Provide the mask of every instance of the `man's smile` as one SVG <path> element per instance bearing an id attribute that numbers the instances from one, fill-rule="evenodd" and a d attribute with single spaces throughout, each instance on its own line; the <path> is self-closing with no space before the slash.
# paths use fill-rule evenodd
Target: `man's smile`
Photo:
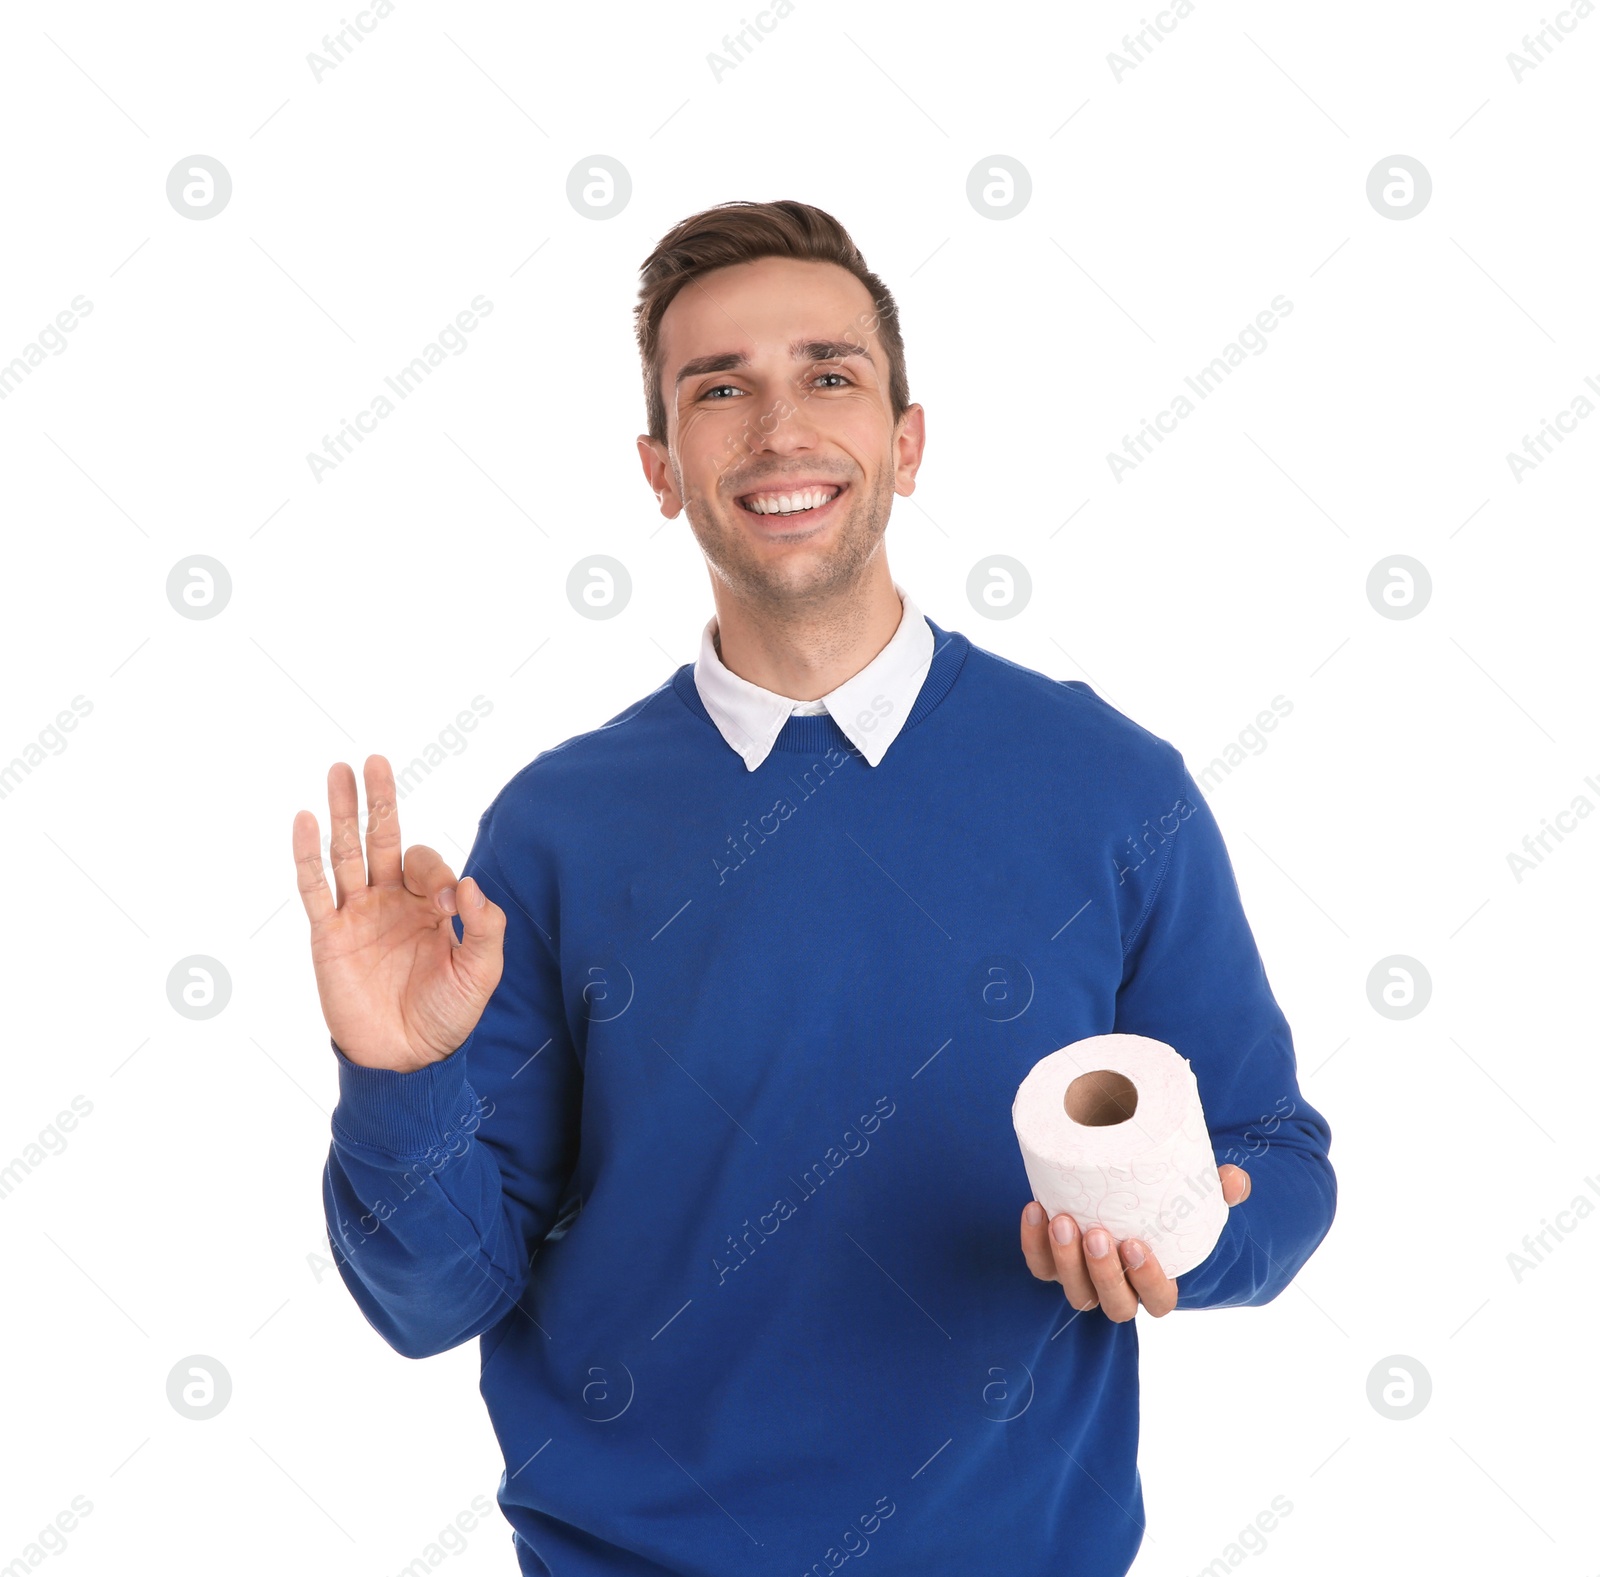
<path id="1" fill-rule="evenodd" d="M 848 485 L 818 480 L 800 480 L 737 495 L 736 502 L 744 512 L 775 522 L 803 517 L 808 525 L 830 514 L 832 506 L 848 489 Z"/>

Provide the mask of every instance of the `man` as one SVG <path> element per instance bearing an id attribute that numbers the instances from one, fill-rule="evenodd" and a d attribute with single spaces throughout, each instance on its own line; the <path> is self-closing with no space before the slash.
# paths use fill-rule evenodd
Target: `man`
<path id="1" fill-rule="evenodd" d="M 341 762 L 328 775 L 336 899 L 323 879 L 315 817 L 297 814 L 292 840 L 341 1090 L 323 1189 L 341 1276 L 369 1322 L 399 1353 L 420 1358 L 481 1337 L 482 1392 L 506 1459 L 499 1494 L 524 1574 L 826 1573 L 873 1548 L 883 1573 L 1123 1574 L 1141 1542 L 1135 1312 L 1266 1303 L 1281 1291 L 1329 1230 L 1336 1202 L 1327 1124 L 1298 1091 L 1290 1032 L 1266 980 L 1218 828 L 1178 752 L 1074 681 L 1054 681 L 927 619 L 890 574 L 883 543 L 893 495 L 910 496 L 925 445 L 892 297 L 832 217 L 800 202 L 722 205 L 679 223 L 647 258 L 636 316 L 650 426 L 638 452 L 665 517 L 685 513 L 708 564 L 715 607 L 696 659 L 605 725 L 535 756 L 489 805 L 460 881 L 431 848 L 402 850 L 390 764 L 368 756 L 365 868 L 353 771 Z M 1162 1039 L 1192 1061 L 1230 1208 L 1223 1235 L 1205 1262 L 1170 1281 L 1149 1249 L 1031 1203 L 1009 1106 L 1033 1063 L 1068 1042 L 1116 1030 Z"/>

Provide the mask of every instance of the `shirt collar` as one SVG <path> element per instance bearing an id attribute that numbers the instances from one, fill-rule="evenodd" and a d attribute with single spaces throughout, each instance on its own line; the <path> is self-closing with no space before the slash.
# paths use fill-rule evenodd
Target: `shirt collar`
<path id="1" fill-rule="evenodd" d="M 727 743 L 743 758 L 748 770 L 754 771 L 766 760 L 789 715 L 827 712 L 871 765 L 877 766 L 905 722 L 926 677 L 936 646 L 928 621 L 898 582 L 893 585 L 902 602 L 902 618 L 888 644 L 864 667 L 830 693 L 812 702 L 797 701 L 753 684 L 729 670 L 718 656 L 714 639 L 718 623 L 714 614 L 704 627 L 693 677 L 702 702 Z"/>

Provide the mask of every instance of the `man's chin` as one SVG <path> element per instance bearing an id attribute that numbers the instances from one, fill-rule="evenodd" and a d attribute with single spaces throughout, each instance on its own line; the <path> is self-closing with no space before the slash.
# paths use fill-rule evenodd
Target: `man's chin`
<path id="1" fill-rule="evenodd" d="M 699 509 L 689 512 L 689 523 L 715 575 L 741 594 L 763 600 L 792 602 L 810 597 L 829 597 L 856 580 L 882 532 L 870 544 L 857 538 L 853 513 L 830 508 L 820 520 L 804 525 L 805 514 L 788 517 L 757 517 L 737 504 L 718 501 L 703 514 Z"/>

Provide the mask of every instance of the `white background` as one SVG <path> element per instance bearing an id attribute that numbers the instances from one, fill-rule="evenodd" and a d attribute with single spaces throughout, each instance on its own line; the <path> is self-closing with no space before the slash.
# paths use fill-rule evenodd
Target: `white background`
<path id="1" fill-rule="evenodd" d="M 21 1155 L 77 1096 L 93 1110 L 0 1200 L 5 1280 L 2 1565 L 79 1494 L 94 1506 L 48 1569 L 392 1574 L 497 1481 L 502 1465 L 477 1389 L 477 1343 L 419 1364 L 390 1352 L 328 1268 L 319 1185 L 336 1085 L 289 854 L 292 815 L 310 807 L 327 833 L 326 768 L 377 751 L 407 762 L 480 695 L 493 711 L 403 805 L 403 833 L 460 863 L 491 797 L 535 753 L 613 715 L 693 657 L 711 597 L 688 525 L 656 514 L 633 448 L 644 419 L 631 317 L 639 261 L 678 218 L 722 199 L 799 197 L 836 213 L 897 296 L 930 443 L 914 500 L 897 500 L 888 541 L 893 571 L 937 622 L 1049 675 L 1083 679 L 1202 768 L 1280 694 L 1293 711 L 1212 793 L 1272 983 L 1295 1031 L 1303 1091 L 1333 1124 L 1339 1217 L 1297 1282 L 1269 1307 L 1141 1318 L 1146 1539 L 1136 1573 L 1189 1577 L 1281 1494 L 1294 1506 L 1247 1569 L 1593 1572 L 1594 1275 L 1600 1222 L 1589 1217 L 1518 1281 L 1506 1257 L 1596 1177 L 1592 890 L 1600 829 L 1590 817 L 1517 881 L 1506 856 L 1600 778 L 1592 691 L 1596 419 L 1519 482 L 1505 457 L 1598 379 L 1593 148 L 1600 17 L 1518 80 L 1507 60 L 1540 9 L 1476 4 L 1294 8 L 1203 0 L 1121 81 L 1106 59 L 1148 9 L 990 5 L 961 15 L 803 0 L 720 82 L 706 60 L 753 5 L 448 6 L 406 0 L 320 82 L 305 58 L 349 11 L 335 6 L 9 6 L 0 33 L 5 216 L 0 359 L 12 358 L 81 293 L 94 310 L 0 402 L 5 579 L 0 762 L 22 753 L 78 695 L 93 711 L 0 801 L 9 1015 L 0 1166 Z M 493 314 L 336 472 L 316 481 L 305 457 L 479 293 Z M 1280 293 L 1294 311 L 1149 460 L 1118 482 L 1105 458 Z M 634 597 L 615 620 L 580 619 L 565 598 L 568 571 L 593 552 L 626 564 Z M 226 1011 L 192 1022 L 168 1006 L 168 971 L 192 953 L 220 959 L 233 982 Z M 195 553 L 228 567 L 232 600 L 215 619 L 180 618 L 166 598 L 168 572 Z M 1426 565 L 1433 597 L 1414 619 L 1382 618 L 1366 598 L 1368 572 L 1395 553 Z M 1433 981 L 1427 1009 L 1397 1022 L 1369 1005 L 1368 972 L 1389 954 L 1419 959 Z M 567 172 L 601 152 L 632 174 L 627 209 L 596 223 L 567 202 Z M 231 172 L 227 209 L 197 223 L 167 202 L 168 171 L 197 152 Z M 1028 566 L 1032 603 L 1000 621 L 967 602 L 968 573 L 991 552 Z M 168 1405 L 168 1371 L 198 1353 L 227 1369 L 233 1399 L 204 1423 Z M 1397 222 L 1368 202 L 1368 171 L 1398 152 L 1431 172 L 1428 207 Z M 1028 168 L 1031 202 L 1002 222 L 968 203 L 967 173 L 996 153 Z M 1399 1422 L 1368 1402 L 1368 1374 L 1394 1354 L 1432 1377 L 1427 1408 Z M 495 1510 L 445 1570 L 512 1572 L 509 1530 Z"/>

